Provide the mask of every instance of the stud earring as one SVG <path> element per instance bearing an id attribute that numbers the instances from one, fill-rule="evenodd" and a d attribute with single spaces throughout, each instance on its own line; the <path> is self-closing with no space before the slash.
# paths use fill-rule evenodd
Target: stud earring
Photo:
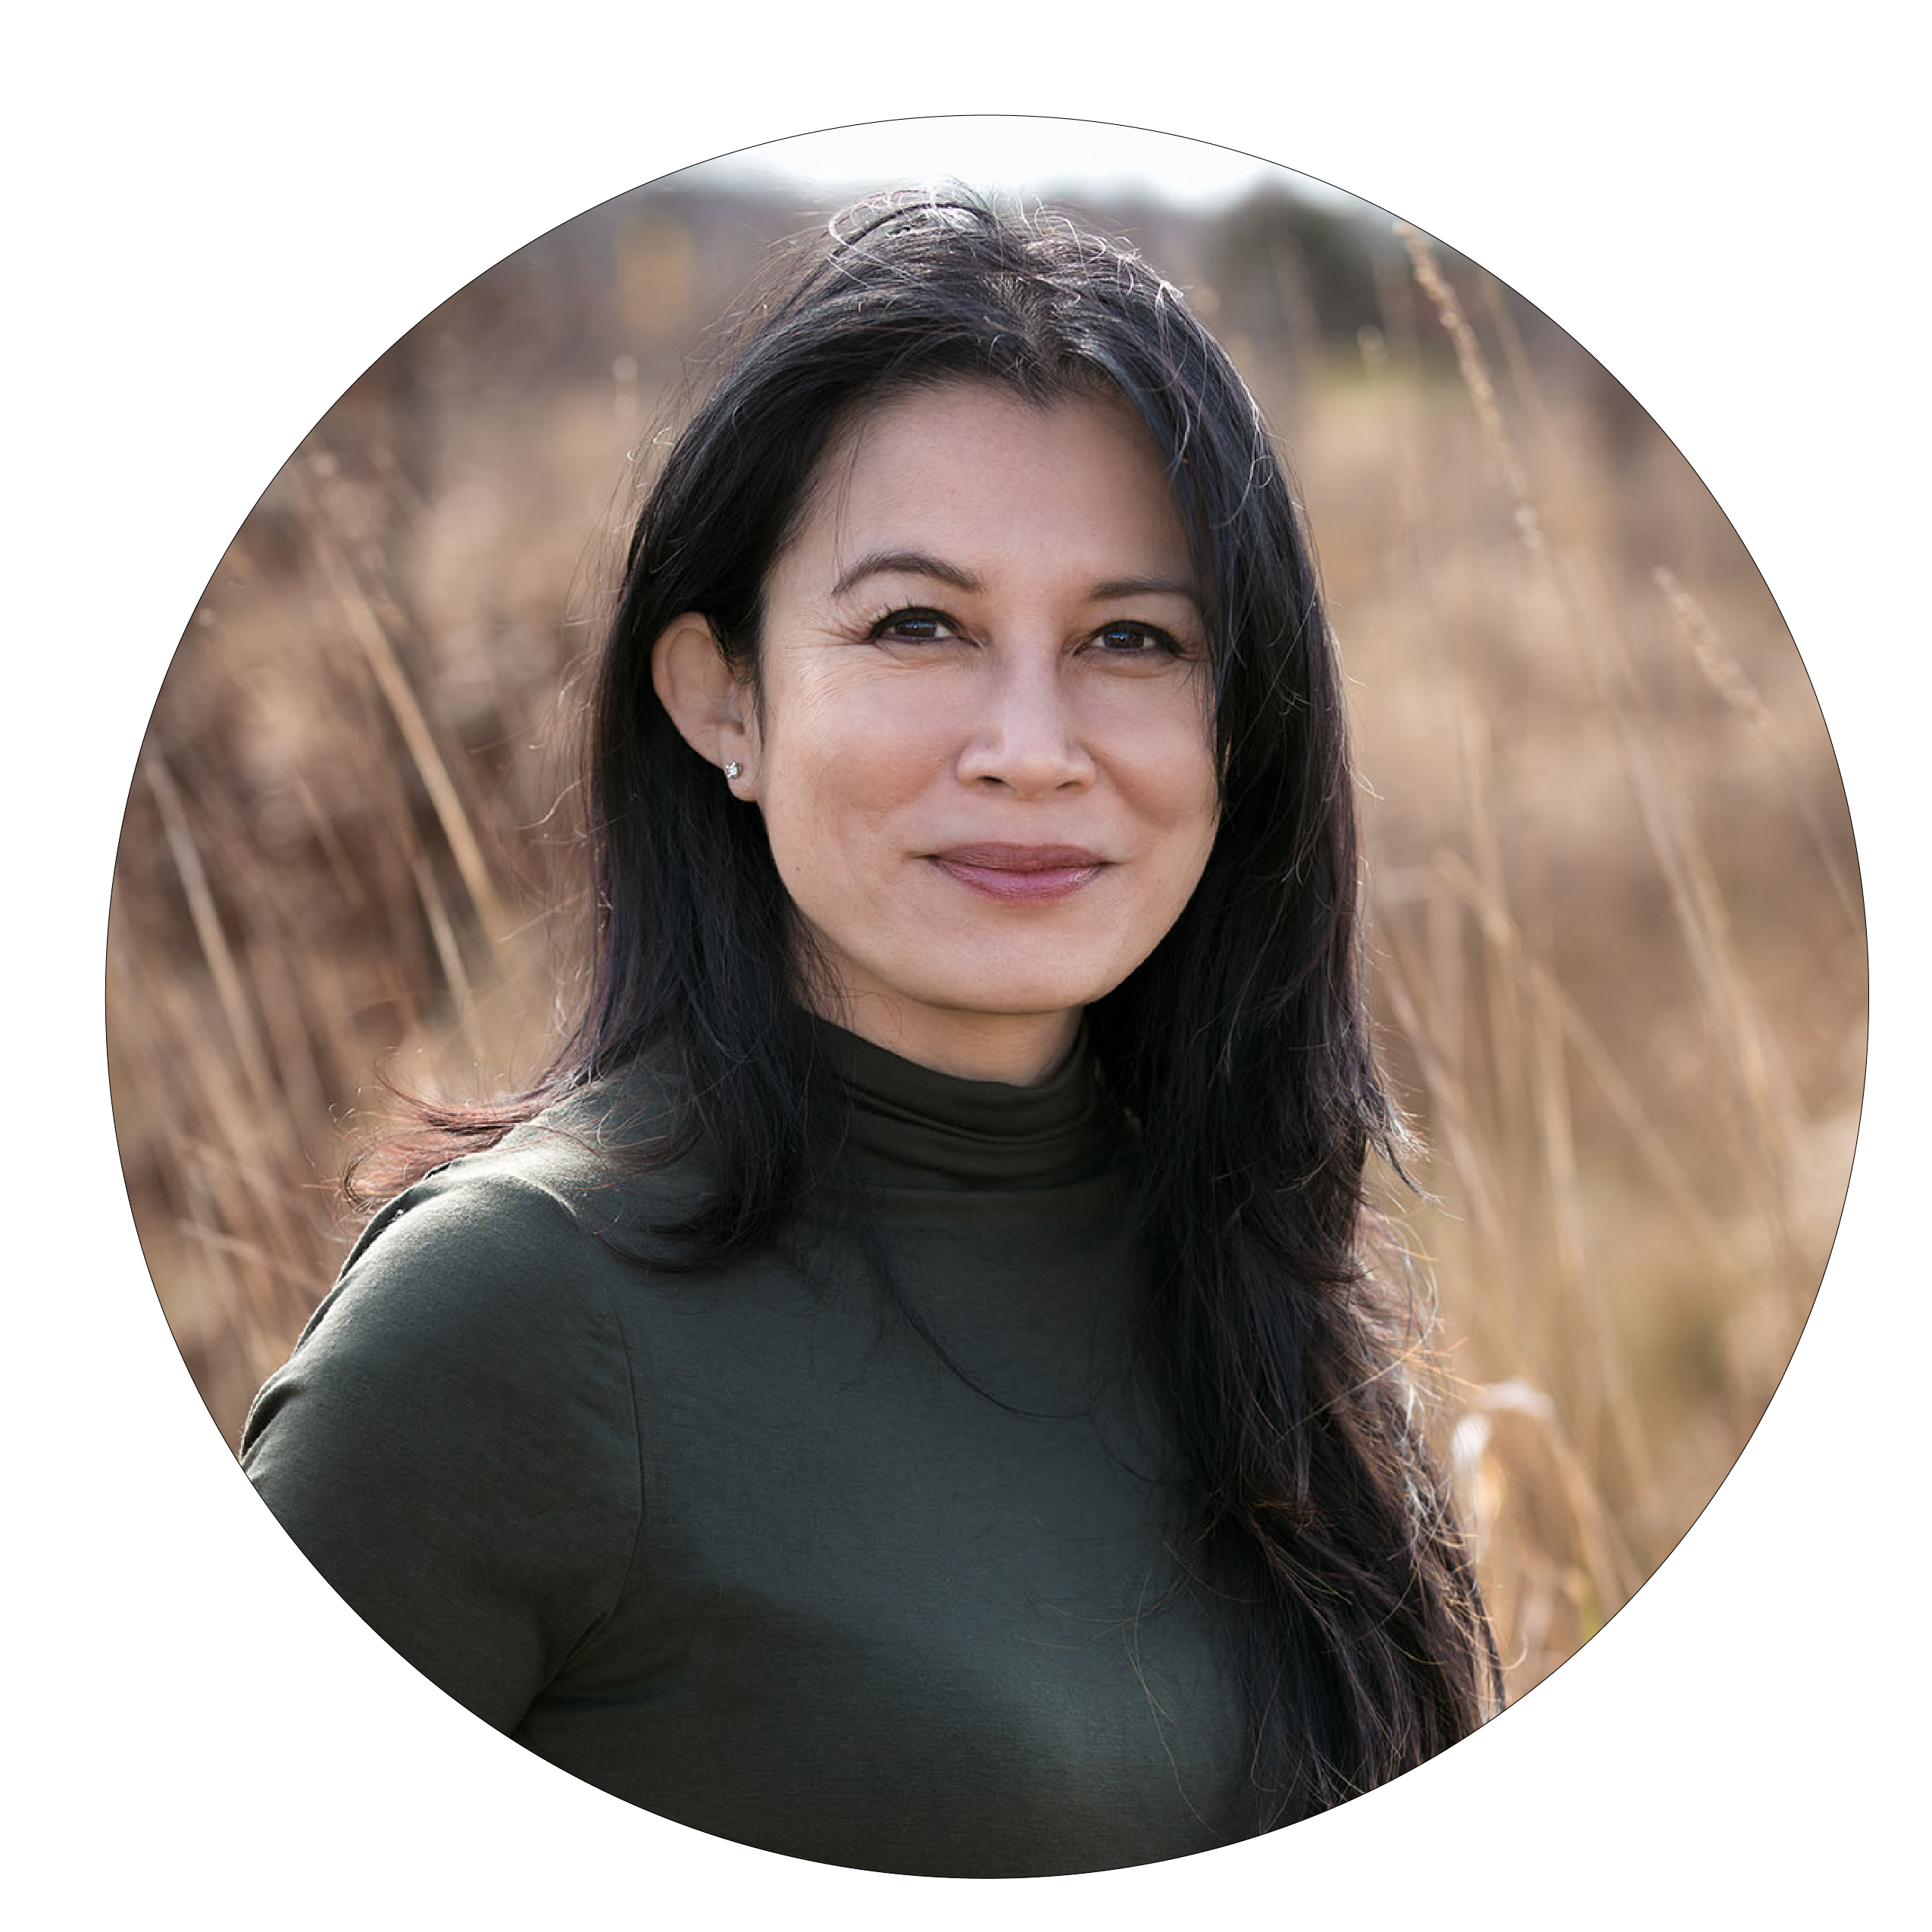
<path id="1" fill-rule="evenodd" d="M 737 761 L 731 761 L 724 766 L 724 774 L 728 780 L 735 781 L 742 775 L 743 765 Z"/>

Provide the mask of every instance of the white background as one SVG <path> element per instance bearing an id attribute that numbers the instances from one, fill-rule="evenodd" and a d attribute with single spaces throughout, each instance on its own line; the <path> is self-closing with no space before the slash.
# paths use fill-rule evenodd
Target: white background
<path id="1" fill-rule="evenodd" d="M 1896 1922 L 1906 1908 L 1924 1792 L 1923 1318 L 1915 1112 L 1927 1068 L 1912 1000 L 1924 943 L 1926 628 L 1915 580 L 1925 548 L 1925 292 L 1907 58 L 1884 37 L 1901 9 L 1842 3 L 1787 39 L 1769 11 L 1636 0 L 1610 12 L 1533 5 L 1245 10 L 1106 19 L 1084 9 L 849 8 L 759 23 L 714 7 L 700 24 L 560 0 L 514 13 L 342 0 L 326 9 L 43 10 L 11 33 L 6 756 L 12 1104 L 8 1111 L 8 1852 L 1 1883 L 31 1924 L 579 1925 L 602 1909 L 665 1923 L 1080 1921 L 1153 1927 L 1215 1912 L 1381 1927 Z M 140 733 L 171 651 L 225 542 L 295 441 L 367 362 L 443 296 L 532 236 L 633 183 L 733 148 L 847 120 L 988 111 L 1114 120 L 1236 146 L 1327 179 L 1396 211 L 1515 284 L 1624 379 L 1696 467 L 1763 569 L 1812 674 L 1845 772 L 1870 906 L 1873 1047 L 1865 1123 L 1846 1218 L 1816 1312 L 1767 1421 L 1690 1539 L 1601 1640 L 1492 1729 L 1373 1798 L 1258 1845 L 1130 1873 L 997 1886 L 885 1878 L 790 1864 L 693 1837 L 564 1779 L 448 1705 L 342 1612 L 258 1507 L 195 1396 L 152 1297 L 118 1179 L 102 1049 L 105 926 L 111 859 Z"/>

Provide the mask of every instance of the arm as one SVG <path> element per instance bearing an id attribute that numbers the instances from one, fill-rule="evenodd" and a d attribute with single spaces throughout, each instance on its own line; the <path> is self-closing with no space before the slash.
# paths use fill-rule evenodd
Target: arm
<path id="1" fill-rule="evenodd" d="M 635 1412 L 622 1338 L 608 1299 L 609 1258 L 557 1196 L 537 1185 L 469 1161 L 432 1177 L 387 1208 L 358 1244 L 336 1286 L 253 1405 L 242 1435 L 242 1466 L 283 1527 L 343 1599 L 409 1662 L 477 1714 L 507 1731 L 616 1600 L 635 1547 L 643 1508 Z"/>

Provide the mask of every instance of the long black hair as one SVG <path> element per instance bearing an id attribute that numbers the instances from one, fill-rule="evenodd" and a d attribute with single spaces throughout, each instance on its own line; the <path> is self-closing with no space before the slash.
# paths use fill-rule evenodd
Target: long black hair
<path id="1" fill-rule="evenodd" d="M 1125 399 L 1161 453 L 1208 599 L 1221 794 L 1219 828 L 1197 889 L 1149 959 L 1089 1011 L 1089 1036 L 1102 1078 L 1140 1125 L 1143 1163 L 1135 1233 L 1151 1282 L 1146 1359 L 1193 1478 L 1193 1521 L 1178 1554 L 1220 1608 L 1249 1715 L 1252 1829 L 1296 1820 L 1396 1776 L 1469 1732 L 1501 1699 L 1495 1648 L 1427 1433 L 1415 1367 L 1427 1335 L 1405 1272 L 1368 1267 L 1365 1175 L 1371 1152 L 1396 1165 L 1404 1133 L 1377 1070 L 1366 1008 L 1356 827 L 1341 677 L 1308 544 L 1281 460 L 1254 399 L 1178 292 L 1130 252 L 1049 214 L 1017 215 L 955 191 L 881 197 L 852 208 L 749 312 L 742 347 L 671 449 L 636 521 L 591 694 L 586 812 L 596 893 L 591 976 L 580 1016 L 537 1087 L 496 1108 L 429 1112 L 411 1172 L 496 1138 L 558 1094 L 653 1052 L 680 1064 L 691 1102 L 683 1139 L 707 1145 L 720 1185 L 682 1233 L 684 1260 L 719 1260 L 771 1236 L 803 1186 L 829 1100 L 798 998 L 798 938 L 762 828 L 678 733 L 652 687 L 652 644 L 675 617 L 702 613 L 733 671 L 755 686 L 764 585 L 805 507 L 824 452 L 855 409 L 908 388 L 987 382 L 1039 403 L 1098 393 Z"/>

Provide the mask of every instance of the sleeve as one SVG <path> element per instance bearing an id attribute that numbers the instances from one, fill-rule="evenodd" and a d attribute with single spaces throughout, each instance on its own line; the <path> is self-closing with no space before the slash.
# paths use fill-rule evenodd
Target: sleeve
<path id="1" fill-rule="evenodd" d="M 539 1185 L 499 1174 L 463 1177 L 459 1167 L 433 1176 L 391 1204 L 366 1233 L 290 1357 L 257 1396 L 242 1432 L 242 1465 L 283 1527 L 327 1581 L 392 1646 L 450 1695 L 500 1729 L 513 1730 L 532 1701 L 617 1601 L 636 1548 L 644 1510 L 634 1399 L 606 1271 L 614 1265 L 559 1198 Z"/>

